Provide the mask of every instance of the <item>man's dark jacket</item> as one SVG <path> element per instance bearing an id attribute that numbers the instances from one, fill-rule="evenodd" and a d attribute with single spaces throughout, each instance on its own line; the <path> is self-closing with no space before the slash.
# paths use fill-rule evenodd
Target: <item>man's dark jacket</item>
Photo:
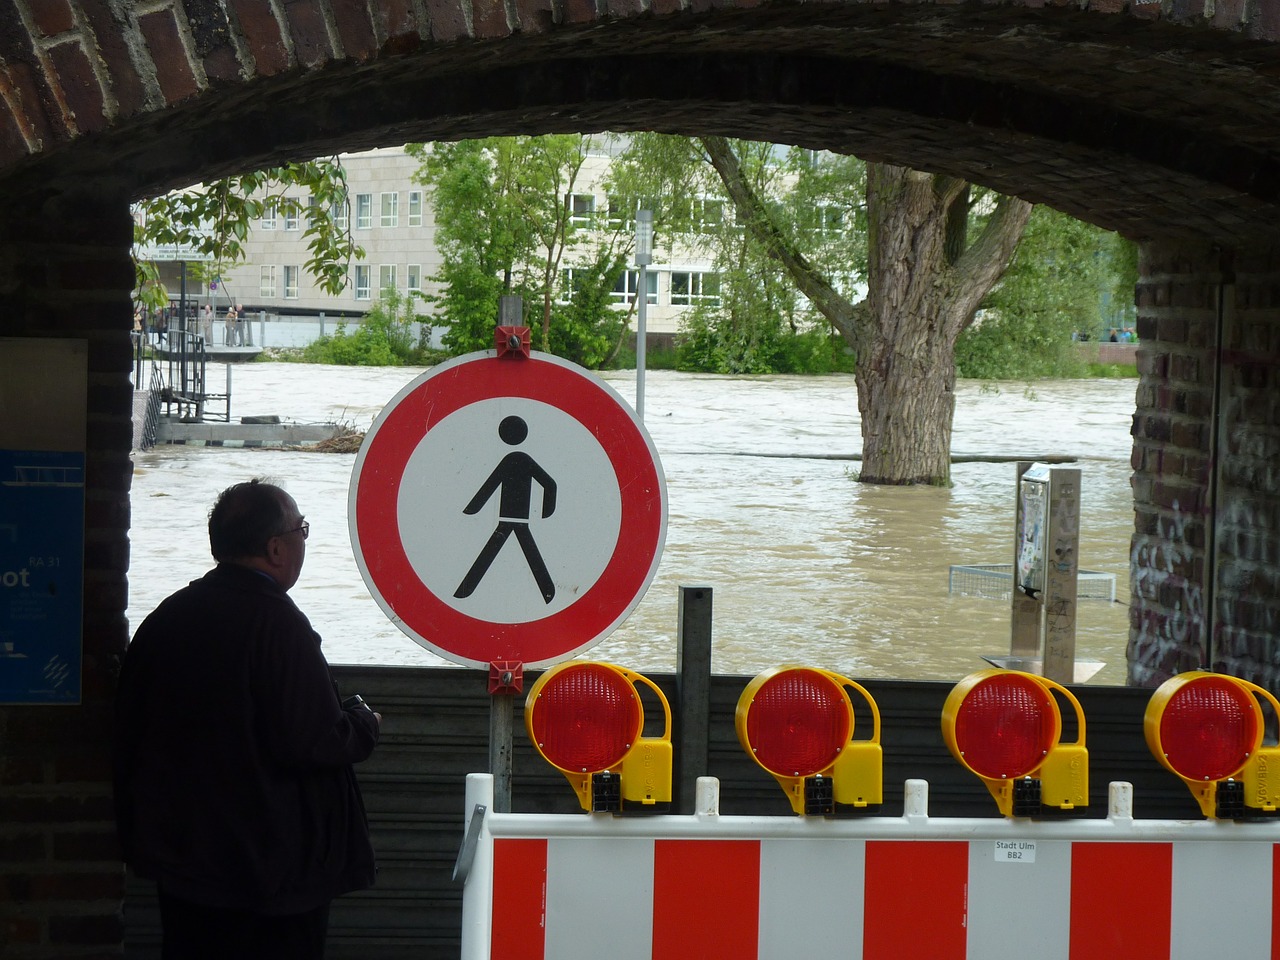
<path id="1" fill-rule="evenodd" d="M 373 885 L 375 868 L 364 808 L 351 764 L 369 757 L 379 737 L 377 720 L 366 707 L 343 711 L 316 633 L 283 589 L 269 577 L 247 568 L 224 563 L 165 600 L 140 626 L 125 658 L 118 694 L 115 762 L 117 822 L 126 860 L 140 876 L 156 879 L 168 895 L 196 903 L 276 915 L 308 911 L 345 892 Z"/>

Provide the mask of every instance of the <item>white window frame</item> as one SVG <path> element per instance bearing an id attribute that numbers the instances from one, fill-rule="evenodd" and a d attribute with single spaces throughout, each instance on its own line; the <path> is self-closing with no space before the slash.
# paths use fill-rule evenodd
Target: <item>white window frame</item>
<path id="1" fill-rule="evenodd" d="M 260 223 L 260 229 L 264 230 L 275 230 L 277 223 L 277 202 L 273 199 L 266 202 L 264 206 Z"/>
<path id="2" fill-rule="evenodd" d="M 384 228 L 396 228 L 399 224 L 399 208 L 398 204 L 399 196 L 398 191 L 385 191 L 380 194 L 380 226 Z"/>
<path id="3" fill-rule="evenodd" d="M 370 193 L 356 194 L 356 212 L 355 229 L 366 230 L 372 228 L 372 201 L 373 195 Z"/>
<path id="4" fill-rule="evenodd" d="M 670 302 L 672 306 L 694 306 L 702 304 L 717 306 L 721 303 L 721 295 L 719 291 L 719 274 L 713 271 L 670 271 Z M 706 292 L 707 278 L 714 279 L 716 289 L 714 293 Z M 678 292 L 679 285 L 687 288 L 684 292 Z"/>
<path id="5" fill-rule="evenodd" d="M 635 300 L 639 285 L 639 270 L 627 270 L 622 273 L 610 296 L 615 303 L 631 304 Z M 646 298 L 646 305 L 656 305 L 658 301 L 658 271 L 648 270 L 646 274 L 646 284 L 648 288 Z"/>
<path id="6" fill-rule="evenodd" d="M 692 203 L 692 220 L 698 232 L 707 233 L 723 225 L 726 221 L 728 214 L 728 208 L 726 202 L 719 198 L 702 197 L 694 199 Z M 712 209 L 716 211 L 715 219 L 709 219 L 707 213 Z"/>
<path id="7" fill-rule="evenodd" d="M 354 276 L 353 287 L 354 299 L 367 301 L 372 299 L 371 294 L 372 268 L 367 264 L 355 264 L 354 269 Z"/>
<path id="8" fill-rule="evenodd" d="M 283 269 L 283 294 L 285 299 L 290 299 L 295 300 L 299 298 L 300 276 L 300 267 L 296 265 L 285 265 Z"/>
<path id="9" fill-rule="evenodd" d="M 378 292 L 380 296 L 383 291 L 389 289 L 398 291 L 397 280 L 397 264 L 381 264 L 379 268 L 379 281 Z"/>
<path id="10" fill-rule="evenodd" d="M 259 296 L 263 299 L 274 299 L 276 296 L 276 269 L 275 265 L 260 265 L 260 289 Z"/>
<path id="11" fill-rule="evenodd" d="M 593 220 L 595 209 L 595 196 L 591 194 L 571 194 L 568 199 L 570 218 L 570 223 L 576 226 L 590 226 Z"/>
<path id="12" fill-rule="evenodd" d="M 348 199 L 343 199 L 333 203 L 330 210 L 330 216 L 336 229 L 344 231 L 348 229 L 350 214 L 350 203 Z"/>
<path id="13" fill-rule="evenodd" d="M 423 223 L 423 191 L 419 190 L 410 190 L 408 193 L 407 225 L 410 227 L 420 227 Z"/>
<path id="14" fill-rule="evenodd" d="M 300 228 L 300 218 L 298 206 L 292 199 L 285 197 L 284 228 L 287 231 L 298 231 Z"/>
<path id="15" fill-rule="evenodd" d="M 848 232 L 848 219 L 844 208 L 834 204 L 822 204 L 816 207 L 817 221 L 816 232 L 821 235 L 841 235 Z"/>
<path id="16" fill-rule="evenodd" d="M 421 264 L 407 264 L 406 269 L 406 291 L 410 293 L 418 293 L 422 291 L 421 278 Z"/>

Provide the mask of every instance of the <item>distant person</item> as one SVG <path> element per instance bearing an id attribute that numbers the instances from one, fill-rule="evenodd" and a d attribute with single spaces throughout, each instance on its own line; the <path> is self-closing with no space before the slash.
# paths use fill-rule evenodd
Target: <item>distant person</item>
<path id="1" fill-rule="evenodd" d="M 235 307 L 236 317 L 234 325 L 236 345 L 242 347 L 245 343 L 244 328 L 246 316 L 244 306 L 237 303 Z"/>
<path id="2" fill-rule="evenodd" d="M 237 313 L 234 305 L 229 305 L 227 312 L 224 319 L 224 344 L 227 346 L 234 346 L 235 326 L 237 317 Z"/>
<path id="3" fill-rule="evenodd" d="M 157 881 L 164 957 L 185 960 L 301 960 L 323 957 L 331 899 L 374 884 L 375 864 L 363 803 L 352 765 L 369 757 L 378 740 L 381 717 L 356 697 L 341 701 L 315 631 L 287 594 L 301 573 L 309 528 L 292 497 L 275 485 L 255 480 L 230 486 L 218 498 L 208 517 L 209 542 L 218 566 L 162 602 L 140 625 L 122 663 L 116 710 L 115 791 L 117 828 L 125 860 L 139 876 Z"/>
<path id="4" fill-rule="evenodd" d="M 202 335 L 207 345 L 212 345 L 213 331 L 213 308 L 211 303 L 206 302 L 203 308 L 202 315 Z"/>
<path id="5" fill-rule="evenodd" d="M 1124 333 L 1125 335 L 1125 342 L 1137 342 L 1136 334 L 1133 328 L 1131 327 L 1125 329 Z"/>
<path id="6" fill-rule="evenodd" d="M 1117 328 L 1110 328 L 1109 341 L 1110 342 L 1114 343 L 1119 342 L 1119 334 Z"/>

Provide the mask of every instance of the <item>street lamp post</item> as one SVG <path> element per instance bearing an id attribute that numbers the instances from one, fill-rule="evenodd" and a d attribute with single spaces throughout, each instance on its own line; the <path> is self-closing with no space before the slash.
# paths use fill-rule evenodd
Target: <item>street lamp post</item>
<path id="1" fill-rule="evenodd" d="M 636 410 L 640 420 L 644 419 L 644 390 L 647 338 L 647 268 L 652 261 L 653 223 L 651 210 L 638 210 L 636 216 L 636 237 L 635 260 L 638 270 L 638 298 L 636 356 Z"/>

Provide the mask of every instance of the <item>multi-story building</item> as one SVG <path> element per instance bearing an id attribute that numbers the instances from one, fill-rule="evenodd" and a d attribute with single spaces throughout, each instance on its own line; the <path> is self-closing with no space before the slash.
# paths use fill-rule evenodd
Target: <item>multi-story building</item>
<path id="1" fill-rule="evenodd" d="M 214 291 L 202 286 L 197 298 L 201 304 L 210 299 L 219 315 L 229 303 L 239 303 L 252 313 L 349 316 L 364 314 L 388 287 L 405 294 L 441 292 L 435 279 L 441 268 L 430 190 L 411 179 L 419 163 L 401 148 L 384 148 L 343 157 L 350 198 L 345 214 L 355 241 L 365 250 L 362 258 L 350 264 L 348 287 L 336 298 L 320 290 L 303 268 L 308 257 L 304 218 L 269 209 L 245 241 L 246 260 L 220 278 Z M 646 271 L 648 332 L 654 336 L 669 337 L 677 332 L 681 316 L 701 301 L 719 302 L 719 281 L 708 252 L 657 249 Z M 609 200 L 600 185 L 611 161 L 604 152 L 589 156 L 569 202 L 575 225 L 588 228 L 609 214 Z M 640 271 L 633 267 L 621 277 L 613 295 L 620 310 L 630 308 L 640 284 Z M 572 265 L 562 271 L 562 290 L 571 282 Z M 429 316 L 430 304 L 418 308 Z"/>

